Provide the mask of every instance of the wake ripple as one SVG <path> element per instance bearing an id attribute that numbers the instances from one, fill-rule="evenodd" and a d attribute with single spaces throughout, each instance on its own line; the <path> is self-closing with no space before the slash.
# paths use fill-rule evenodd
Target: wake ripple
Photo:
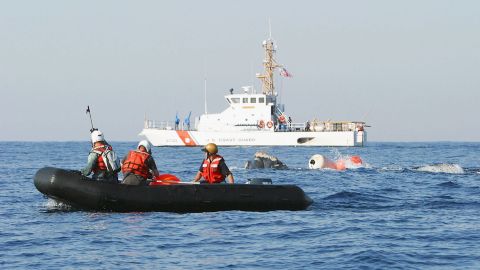
<path id="1" fill-rule="evenodd" d="M 365 194 L 356 192 L 346 191 L 342 191 L 337 193 L 324 197 L 321 204 L 317 204 L 320 208 L 327 209 L 359 209 L 363 210 L 382 209 L 390 208 L 396 205 L 395 199 L 380 195 L 376 194 Z"/>
<path id="2" fill-rule="evenodd" d="M 448 182 L 444 182 L 437 185 L 437 186 L 451 188 L 458 188 L 462 186 L 457 183 L 452 181 L 446 181 Z"/>
<path id="3" fill-rule="evenodd" d="M 428 165 L 416 168 L 415 170 L 418 171 L 423 172 L 438 173 L 459 174 L 464 174 L 465 172 L 463 168 L 460 165 L 456 164 L 431 164 L 433 165 Z"/>

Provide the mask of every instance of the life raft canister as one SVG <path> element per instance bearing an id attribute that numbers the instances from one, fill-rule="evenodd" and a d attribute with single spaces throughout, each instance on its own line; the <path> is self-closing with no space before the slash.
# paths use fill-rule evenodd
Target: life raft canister
<path id="1" fill-rule="evenodd" d="M 224 177 L 221 173 L 219 165 L 221 160 L 223 159 L 223 157 L 219 155 L 214 155 L 212 161 L 208 158 L 205 159 L 202 165 L 202 176 L 207 182 L 212 183 L 218 183 L 223 182 L 225 178 Z"/>
<path id="2" fill-rule="evenodd" d="M 122 173 L 125 174 L 129 172 L 130 172 L 143 177 L 147 179 L 149 175 L 149 171 L 148 166 L 146 162 L 150 155 L 148 153 L 137 151 L 133 151 L 133 150 L 129 152 L 127 157 L 122 167 Z"/>
<path id="3" fill-rule="evenodd" d="M 273 122 L 272 121 L 268 121 L 267 123 L 267 127 L 270 128 L 274 127 L 273 126 Z"/>
<path id="4" fill-rule="evenodd" d="M 262 129 L 263 128 L 265 127 L 265 123 L 264 120 L 260 120 L 258 124 L 258 127 Z"/>

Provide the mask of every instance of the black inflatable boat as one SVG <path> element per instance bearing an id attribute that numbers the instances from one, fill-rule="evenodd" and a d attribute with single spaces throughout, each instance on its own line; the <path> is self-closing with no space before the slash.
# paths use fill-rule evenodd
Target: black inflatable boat
<path id="1" fill-rule="evenodd" d="M 199 212 L 233 210 L 254 211 L 289 210 L 304 210 L 313 202 L 298 186 L 292 185 L 233 184 L 183 184 L 148 186 L 133 186 L 95 181 L 81 175 L 76 171 L 47 167 L 39 170 L 34 177 L 34 184 L 39 191 L 47 196 L 70 205 L 78 209 L 122 212 L 139 211 L 193 212 Z"/>

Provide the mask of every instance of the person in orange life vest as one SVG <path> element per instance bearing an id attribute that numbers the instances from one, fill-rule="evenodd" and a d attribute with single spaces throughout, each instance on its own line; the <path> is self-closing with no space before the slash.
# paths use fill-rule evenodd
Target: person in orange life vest
<path id="1" fill-rule="evenodd" d="M 118 172 L 110 172 L 108 171 L 102 156 L 103 152 L 108 149 L 113 151 L 112 147 L 105 141 L 104 136 L 102 132 L 98 130 L 93 130 L 91 134 L 92 149 L 89 154 L 87 164 L 85 168 L 80 171 L 85 176 L 87 176 L 93 172 L 92 179 L 96 180 L 103 181 L 118 183 Z"/>
<path id="2" fill-rule="evenodd" d="M 222 156 L 218 155 L 218 149 L 217 145 L 213 143 L 209 143 L 201 150 L 206 152 L 206 157 L 203 162 L 194 178 L 193 182 L 207 183 L 212 184 L 225 182 L 226 177 L 228 179 L 228 183 L 233 184 L 234 182 L 233 174 L 230 171 L 225 163 L 225 161 Z M 203 176 L 204 180 L 200 181 Z"/>
<path id="3" fill-rule="evenodd" d="M 156 164 L 151 154 L 151 146 L 149 142 L 145 140 L 143 140 L 138 143 L 137 150 L 132 150 L 126 155 L 122 161 L 122 172 L 124 175 L 124 179 L 121 184 L 134 185 L 147 185 L 147 179 L 152 177 L 152 173 L 154 177 L 159 175 Z"/>

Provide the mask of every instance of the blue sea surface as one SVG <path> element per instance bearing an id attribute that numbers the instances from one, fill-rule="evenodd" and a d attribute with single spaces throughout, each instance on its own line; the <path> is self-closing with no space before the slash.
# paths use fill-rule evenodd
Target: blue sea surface
<path id="1" fill-rule="evenodd" d="M 200 213 L 175 213 L 153 212 L 119 213 L 79 211 L 46 198 L 33 186 L 33 177 L 37 170 L 45 166 L 79 169 L 85 165 L 90 146 L 88 142 L 0 142 L 0 269 L 148 269 L 429 269 L 480 269 L 480 143 L 370 143 L 364 148 L 236 147 L 222 147 L 220 151 L 239 183 L 245 182 L 247 178 L 271 178 L 275 184 L 297 184 L 315 201 L 306 211 L 245 212 L 235 211 Z M 198 148 L 165 148 L 154 148 L 153 154 L 161 172 L 174 174 L 187 181 L 192 180 L 204 156 Z M 308 159 L 315 154 L 322 154 L 332 159 L 354 155 L 360 155 L 367 165 L 342 171 L 308 169 Z M 260 149 L 278 157 L 289 166 L 288 170 L 246 170 L 243 165 Z M 136 142 L 112 142 L 114 149 L 122 156 L 136 146 Z"/>

